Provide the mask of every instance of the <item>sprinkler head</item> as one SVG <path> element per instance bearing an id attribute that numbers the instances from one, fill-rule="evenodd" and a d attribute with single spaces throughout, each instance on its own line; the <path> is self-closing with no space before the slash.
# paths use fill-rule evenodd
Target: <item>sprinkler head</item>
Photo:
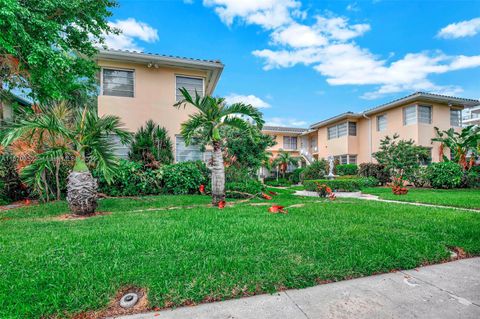
<path id="1" fill-rule="evenodd" d="M 125 294 L 120 300 L 120 307 L 127 309 L 132 307 L 138 302 L 139 298 L 138 294 L 133 292 L 132 292 Z"/>

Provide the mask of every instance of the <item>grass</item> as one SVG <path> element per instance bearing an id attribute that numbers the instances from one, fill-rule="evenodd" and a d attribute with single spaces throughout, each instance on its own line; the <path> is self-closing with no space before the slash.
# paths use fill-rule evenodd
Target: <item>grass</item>
<path id="1" fill-rule="evenodd" d="M 452 189 L 448 190 L 438 189 L 429 189 L 413 188 L 409 190 L 408 194 L 404 195 L 394 195 L 390 188 L 375 187 L 377 188 L 372 188 L 362 189 L 362 192 L 368 194 L 376 195 L 383 199 L 413 202 L 432 204 L 468 208 L 480 209 L 480 189 Z"/>
<path id="2" fill-rule="evenodd" d="M 0 318 L 36 318 L 56 315 L 62 317 L 104 307 L 121 287 L 131 285 L 147 288 L 151 306 L 179 305 L 211 299 L 223 299 L 287 288 L 307 287 L 326 280 L 340 280 L 445 260 L 449 255 L 446 247 L 459 246 L 472 255 L 480 255 L 480 214 L 444 209 L 439 209 L 348 199 L 333 201 L 294 197 L 291 190 L 274 190 L 279 193 L 269 204 L 293 205 L 303 203 L 302 207 L 289 207 L 286 215 L 268 214 L 266 206 L 253 206 L 245 202 L 220 210 L 206 207 L 209 197 L 195 196 L 161 196 L 136 199 L 103 199 L 98 210 L 112 213 L 83 220 L 58 221 L 52 218 L 67 212 L 67 205 L 63 202 L 13 210 L 0 213 Z M 137 211 L 143 209 L 174 207 L 178 206 L 202 205 L 193 209 L 154 210 Z"/>

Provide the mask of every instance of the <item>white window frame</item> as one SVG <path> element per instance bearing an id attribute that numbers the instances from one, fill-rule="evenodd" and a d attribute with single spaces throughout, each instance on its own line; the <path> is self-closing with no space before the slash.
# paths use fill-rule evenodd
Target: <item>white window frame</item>
<path id="1" fill-rule="evenodd" d="M 376 123 L 377 129 L 376 127 L 377 132 L 379 132 L 386 131 L 388 126 L 388 118 L 386 114 L 380 114 L 376 116 Z M 384 118 L 385 120 L 385 127 L 382 131 L 380 128 L 379 122 L 380 117 Z"/>
<path id="2" fill-rule="evenodd" d="M 283 148 L 286 150 L 297 150 L 298 148 L 298 136 L 294 136 L 284 135 L 283 138 Z M 296 140 L 296 148 L 292 148 L 290 147 L 292 143 L 291 141 L 294 137 Z M 288 148 L 286 146 L 285 140 L 287 137 L 290 141 L 290 144 Z"/>
<path id="3" fill-rule="evenodd" d="M 462 117 L 462 110 L 457 108 L 450 108 L 450 126 L 453 127 L 462 127 L 463 118 Z M 452 111 L 460 112 L 459 113 L 459 122 L 454 125 L 452 125 Z"/>
<path id="4" fill-rule="evenodd" d="M 416 104 L 412 105 L 409 105 L 402 108 L 402 118 L 403 126 L 414 125 L 414 124 L 418 124 L 418 109 Z M 412 123 L 407 123 L 406 118 L 407 120 L 406 114 L 406 112 L 405 114 L 407 108 L 414 108 L 415 112 L 415 121 Z"/>
<path id="5" fill-rule="evenodd" d="M 417 123 L 420 124 L 432 124 L 433 120 L 433 106 L 431 105 L 423 105 L 419 104 L 416 106 L 417 114 Z M 428 122 L 421 122 L 420 119 L 420 107 L 430 108 L 429 109 L 430 121 Z"/>
<path id="6" fill-rule="evenodd" d="M 103 66 L 101 67 L 100 78 L 100 90 L 101 96 L 106 96 L 120 98 L 135 98 L 136 96 L 136 74 L 135 69 L 122 68 L 114 67 Z M 103 81 L 104 69 L 111 70 L 125 71 L 129 71 L 133 72 L 133 97 L 125 96 L 105 95 L 104 92 Z"/>
<path id="7" fill-rule="evenodd" d="M 178 91 L 177 82 L 177 77 L 181 77 L 197 79 L 201 79 L 202 81 L 202 96 L 205 96 L 205 84 L 206 80 L 205 77 L 199 76 L 195 76 L 178 73 L 175 73 L 175 82 L 174 99 L 177 103 L 179 100 L 177 100 L 177 89 Z"/>

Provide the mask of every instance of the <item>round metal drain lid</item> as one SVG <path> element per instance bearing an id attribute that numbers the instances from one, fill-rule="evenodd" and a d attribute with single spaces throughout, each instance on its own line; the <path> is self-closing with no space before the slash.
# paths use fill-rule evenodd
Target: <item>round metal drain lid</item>
<path id="1" fill-rule="evenodd" d="M 138 294 L 133 292 L 126 294 L 120 299 L 120 306 L 123 308 L 130 308 L 132 307 L 138 302 L 139 298 Z"/>

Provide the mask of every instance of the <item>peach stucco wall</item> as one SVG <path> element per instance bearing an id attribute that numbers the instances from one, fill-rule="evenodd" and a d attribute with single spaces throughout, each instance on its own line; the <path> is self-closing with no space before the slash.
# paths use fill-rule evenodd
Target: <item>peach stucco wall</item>
<path id="1" fill-rule="evenodd" d="M 290 149 L 285 149 L 284 145 L 283 144 L 284 136 L 292 136 L 297 137 L 297 151 L 300 147 L 300 142 L 301 144 L 300 136 L 297 135 L 299 134 L 292 133 L 274 132 L 264 131 L 263 133 L 267 135 L 274 136 L 275 136 L 275 140 L 276 144 L 273 146 L 268 148 L 267 151 L 272 152 L 277 152 L 281 150 L 288 151 L 295 151 Z"/>
<path id="2" fill-rule="evenodd" d="M 124 63 L 100 60 L 98 63 L 100 67 L 109 67 L 123 69 L 134 70 L 134 97 L 98 96 L 98 111 L 100 116 L 107 114 L 116 115 L 120 117 L 128 130 L 134 132 L 148 120 L 151 119 L 167 129 L 174 145 L 175 145 L 175 135 L 179 134 L 181 123 L 187 120 L 189 115 L 194 112 L 193 107 L 188 106 L 184 109 L 177 110 L 173 107 L 176 97 L 176 75 L 182 75 L 202 77 L 206 78 L 206 72 L 187 69 L 179 69 L 162 67 L 158 68 L 149 68 L 143 64 Z"/>
<path id="3" fill-rule="evenodd" d="M 327 140 L 327 126 L 317 129 L 318 137 L 319 158 L 326 158 L 330 155 L 336 156 L 346 154 L 357 155 L 357 163 L 369 162 L 374 160 L 370 154 L 379 150 L 381 139 L 388 135 L 392 137 L 395 133 L 399 135 L 401 139 L 412 139 L 419 145 L 432 148 L 432 159 L 434 162 L 439 161 L 439 143 L 432 144 L 431 140 L 435 135 L 434 127 L 438 127 L 442 130 L 446 130 L 450 128 L 450 107 L 445 104 L 438 104 L 419 101 L 414 103 L 402 105 L 385 111 L 369 115 L 368 118 L 349 119 L 357 122 L 357 136 L 344 136 L 339 138 Z M 408 125 L 403 125 L 403 108 L 413 104 L 432 105 L 432 124 L 419 123 Z M 387 117 L 387 129 L 378 133 L 377 129 L 377 115 L 384 115 Z M 347 120 L 342 120 L 335 123 L 328 124 L 329 126 L 343 122 Z M 455 128 L 457 131 L 461 128 Z"/>

